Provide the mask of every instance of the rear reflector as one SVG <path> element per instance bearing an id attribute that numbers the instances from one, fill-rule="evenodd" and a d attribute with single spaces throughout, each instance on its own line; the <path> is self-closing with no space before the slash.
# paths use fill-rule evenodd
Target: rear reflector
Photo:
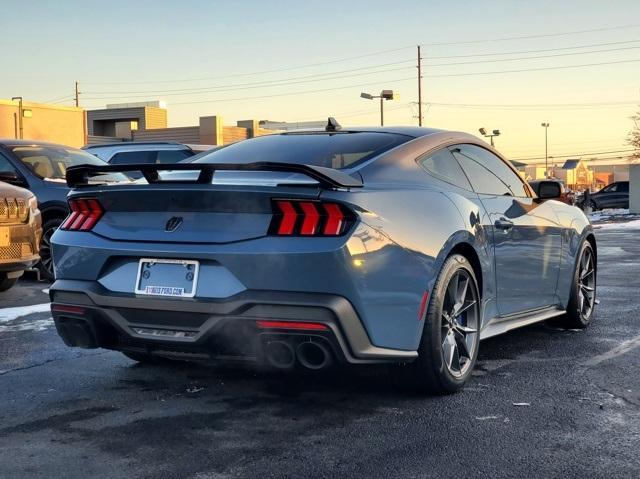
<path id="1" fill-rule="evenodd" d="M 428 297 L 429 295 L 428 291 L 425 291 L 422 296 L 419 308 L 418 315 L 418 319 L 419 321 L 424 319 L 424 317 L 428 301 Z"/>
<path id="2" fill-rule="evenodd" d="M 81 231 L 90 231 L 104 214 L 104 211 L 97 199 L 88 198 L 69 199 L 70 213 L 60 227 L 62 230 Z"/>
<path id="3" fill-rule="evenodd" d="M 273 204 L 274 213 L 269 234 L 281 236 L 312 236 L 316 237 L 329 236 L 340 236 L 346 233 L 355 221 L 355 215 L 344 206 L 336 203 L 317 201 L 285 200 L 275 200 Z"/>
<path id="4" fill-rule="evenodd" d="M 86 309 L 83 307 L 70 305 L 60 304 L 52 304 L 51 309 L 54 312 L 64 313 L 75 314 L 81 315 L 85 313 Z"/>
<path id="5" fill-rule="evenodd" d="M 261 320 L 257 320 L 256 323 L 257 327 L 263 329 L 278 329 L 311 330 L 329 330 L 328 326 L 322 323 L 291 321 L 262 320 Z"/>

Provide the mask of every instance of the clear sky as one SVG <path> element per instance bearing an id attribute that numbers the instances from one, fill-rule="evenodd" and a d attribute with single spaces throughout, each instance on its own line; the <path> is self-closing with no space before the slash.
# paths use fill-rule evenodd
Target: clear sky
<path id="1" fill-rule="evenodd" d="M 288 1 L 173 1 L 155 0 L 67 1 L 2 0 L 0 99 L 20 95 L 31 101 L 57 101 L 70 105 L 74 81 L 80 81 L 82 106 L 93 109 L 109 103 L 163 99 L 169 104 L 169 126 L 196 125 L 200 115 L 221 115 L 226 122 L 251 118 L 290 121 L 313 120 L 334 116 L 344 125 L 375 125 L 379 120 L 378 103 L 359 98 L 360 92 L 393 89 L 401 93 L 400 101 L 387 102 L 387 124 L 417 124 L 416 44 L 423 44 L 425 125 L 476 133 L 481 126 L 502 131 L 495 145 L 514 159 L 544 156 L 544 132 L 540 122 L 549 122 L 549 147 L 551 155 L 627 150 L 624 140 L 632 124 L 629 118 L 640 102 L 640 0 L 435 1 L 417 0 Z M 540 69 L 508 73 L 504 71 Z M 557 68 L 595 64 L 576 68 Z"/>

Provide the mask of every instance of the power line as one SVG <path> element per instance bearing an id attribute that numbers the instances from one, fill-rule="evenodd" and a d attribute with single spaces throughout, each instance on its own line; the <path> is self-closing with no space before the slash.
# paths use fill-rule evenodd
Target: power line
<path id="1" fill-rule="evenodd" d="M 172 103 L 172 105 L 181 105 L 196 104 L 237 101 L 248 100 L 271 98 L 300 95 L 312 93 L 316 93 L 354 88 L 368 86 L 380 85 L 380 81 L 375 82 L 371 82 L 338 87 L 320 89 L 276 94 L 265 95 L 248 97 L 228 98 L 211 99 L 203 100 Z M 382 83 L 402 82 L 412 80 L 410 81 L 415 81 L 415 77 L 409 77 L 394 79 L 389 79 Z M 103 100 L 106 98 L 85 98 L 88 100 Z"/>
<path id="2" fill-rule="evenodd" d="M 99 94 L 136 94 L 140 93 L 149 94 L 156 94 L 180 92 L 182 95 L 188 92 L 199 93 L 221 91 L 229 91 L 227 89 L 241 89 L 238 87 L 245 87 L 262 86 L 266 87 L 292 84 L 301 79 L 312 79 L 315 81 L 322 81 L 372 74 L 403 70 L 414 67 L 398 68 L 381 70 L 370 72 L 360 72 L 363 70 L 401 64 L 413 63 L 413 60 L 402 61 L 372 66 L 351 69 L 289 78 L 284 80 L 275 80 L 213 86 L 194 88 L 162 90 L 146 90 L 124 91 L 90 91 L 90 93 Z M 334 74 L 346 73 L 360 71 L 357 75 L 350 75 L 334 77 L 327 76 Z"/>
<path id="3" fill-rule="evenodd" d="M 374 56 L 400 51 L 410 48 L 414 48 L 414 45 L 410 45 L 386 50 L 382 50 L 365 54 L 350 57 L 346 57 L 322 62 L 305 64 L 291 67 L 242 73 L 233 74 L 211 77 L 192 78 L 177 80 L 150 80 L 146 81 L 100 82 L 83 82 L 89 84 L 140 84 L 163 83 L 178 83 L 200 81 L 259 75 L 263 74 L 276 73 L 325 65 L 344 62 Z"/>
<path id="4" fill-rule="evenodd" d="M 574 157 L 572 156 L 578 157 L 596 155 L 604 155 L 618 153 L 623 153 L 634 152 L 638 150 L 632 149 L 628 149 L 626 150 L 620 150 L 599 152 L 595 152 L 575 153 L 563 155 L 550 155 L 549 158 L 553 157 L 554 158 L 561 158 Z M 531 157 L 529 158 L 512 158 L 512 160 L 522 161 L 529 160 L 544 160 L 546 157 Z"/>
<path id="5" fill-rule="evenodd" d="M 618 64 L 636 62 L 640 61 L 640 59 L 632 59 L 628 60 L 625 60 L 606 62 L 572 65 L 545 67 L 532 68 L 526 69 L 506 70 L 496 71 L 463 73 L 449 74 L 425 75 L 426 77 L 431 78 L 457 77 L 462 76 L 474 76 L 495 74 L 514 73 L 538 71 L 558 70 L 576 68 L 596 66 Z"/>
<path id="6" fill-rule="evenodd" d="M 209 77 L 190 78 L 167 80 L 125 81 L 99 81 L 91 82 L 83 81 L 83 83 L 93 85 L 119 84 L 123 85 L 181 83 L 222 79 L 266 74 L 283 72 L 350 61 L 405 50 L 411 48 L 415 48 L 415 44 L 389 49 L 376 51 L 354 56 L 346 57 L 320 62 L 304 64 L 290 67 L 281 68 Z M 460 45 L 476 43 L 482 43 L 539 38 L 547 38 L 586 33 L 626 29 L 639 27 L 640 24 L 632 24 L 628 25 L 624 25 L 584 30 L 533 35 L 507 37 L 450 42 L 422 43 L 421 46 L 433 46 Z"/>
<path id="7" fill-rule="evenodd" d="M 483 60 L 459 62 L 452 62 L 436 64 L 426 64 L 430 67 L 436 67 L 456 65 L 478 64 L 517 61 L 533 59 L 542 59 L 559 57 L 581 55 L 597 53 L 609 52 L 627 50 L 636 49 L 640 48 L 640 46 L 634 46 L 630 47 L 623 47 L 611 49 L 589 50 L 591 51 L 564 53 L 521 57 L 513 58 L 506 58 L 487 60 Z"/>
<path id="8" fill-rule="evenodd" d="M 546 38 L 571 35 L 615 30 L 626 29 L 640 27 L 640 24 L 628 24 L 630 25 L 625 25 L 573 31 L 544 34 L 520 36 L 502 37 L 487 39 L 479 39 L 462 41 L 450 42 L 424 43 L 420 45 L 424 46 L 435 46 L 458 45 L 477 43 L 482 43 L 506 41 L 518 40 L 525 39 Z"/>
<path id="9" fill-rule="evenodd" d="M 566 103 L 544 104 L 475 104 L 453 103 L 448 103 L 430 102 L 424 103 L 424 105 L 445 107 L 464 108 L 493 109 L 525 109 L 529 108 L 533 109 L 552 108 L 565 108 L 569 109 L 574 108 L 596 108 L 614 106 L 622 106 L 639 104 L 640 100 L 633 100 L 629 101 L 607 102 L 577 103 Z"/>
<path id="10" fill-rule="evenodd" d="M 628 41 L 610 42 L 572 46 L 568 47 L 559 47 L 547 49 L 524 50 L 504 52 L 482 53 L 478 53 L 458 55 L 434 56 L 428 55 L 425 59 L 439 59 L 462 58 L 506 55 L 523 54 L 560 51 L 567 50 L 606 46 L 619 45 L 623 44 L 636 43 L 640 42 L 640 40 L 630 40 Z"/>

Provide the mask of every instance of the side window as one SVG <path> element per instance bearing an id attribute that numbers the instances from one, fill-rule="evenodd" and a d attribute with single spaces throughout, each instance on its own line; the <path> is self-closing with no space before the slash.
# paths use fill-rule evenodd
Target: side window
<path id="1" fill-rule="evenodd" d="M 618 191 L 621 192 L 629 192 L 629 184 L 624 182 L 623 183 L 619 183 Z"/>
<path id="2" fill-rule="evenodd" d="M 464 156 L 474 161 L 482 166 L 495 175 L 508 189 L 511 195 L 518 197 L 528 197 L 529 195 L 524 183 L 517 173 L 514 172 L 503 160 L 487 150 L 478 146 L 472 145 L 459 145 L 460 153 L 458 156 Z"/>
<path id="3" fill-rule="evenodd" d="M 189 150 L 162 150 L 157 152 L 157 156 L 156 163 L 164 164 L 167 163 L 176 163 L 181 161 L 188 157 L 193 156 Z"/>
<path id="4" fill-rule="evenodd" d="M 512 195 L 511 191 L 505 183 L 499 178 L 481 164 L 465 154 L 461 148 L 454 147 L 451 151 L 462 167 L 468 178 L 470 178 L 474 191 L 480 193 L 494 195 Z"/>
<path id="5" fill-rule="evenodd" d="M 117 165 L 141 163 L 146 164 L 155 163 L 156 157 L 157 152 L 153 151 L 138 151 L 136 152 L 133 151 L 129 152 L 124 152 L 116 153 L 111 159 L 108 163 Z"/>
<path id="6" fill-rule="evenodd" d="M 469 190 L 472 190 L 471 186 L 462 169 L 449 150 L 445 148 L 429 156 L 422 158 L 418 162 L 421 166 L 435 177 L 459 187 Z"/>
<path id="7" fill-rule="evenodd" d="M 0 154 L 0 172 L 12 173 L 16 172 L 16 170 L 12 164 L 11 164 L 7 158 Z"/>

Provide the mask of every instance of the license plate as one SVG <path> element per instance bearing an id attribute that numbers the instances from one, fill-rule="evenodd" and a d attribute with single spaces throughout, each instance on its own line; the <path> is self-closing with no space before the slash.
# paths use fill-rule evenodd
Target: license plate
<path id="1" fill-rule="evenodd" d="M 0 227 L 0 247 L 8 247 L 10 244 L 10 231 L 8 227 Z"/>
<path id="2" fill-rule="evenodd" d="M 135 293 L 145 295 L 169 297 L 194 297 L 196 292 L 199 269 L 199 262 L 191 260 L 176 260 L 164 259 L 142 258 L 139 262 Z"/>

